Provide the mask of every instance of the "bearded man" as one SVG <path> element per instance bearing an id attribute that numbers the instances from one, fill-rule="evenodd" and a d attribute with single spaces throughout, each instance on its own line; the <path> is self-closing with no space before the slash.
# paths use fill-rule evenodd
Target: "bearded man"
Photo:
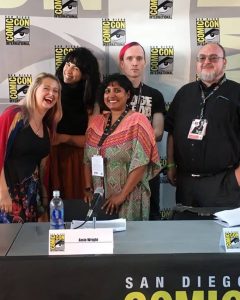
<path id="1" fill-rule="evenodd" d="M 240 155 L 240 84 L 226 78 L 225 74 L 226 60 L 224 48 L 220 44 L 212 43 L 203 46 L 199 51 L 196 59 L 197 63 L 196 67 L 198 80 L 185 85 L 177 92 L 170 106 L 165 122 L 165 129 L 168 133 L 167 148 L 168 176 L 170 183 L 176 187 L 176 202 L 185 205 L 195 207 L 213 207 L 217 208 L 226 207 L 240 207 L 240 169 L 239 165 Z"/>

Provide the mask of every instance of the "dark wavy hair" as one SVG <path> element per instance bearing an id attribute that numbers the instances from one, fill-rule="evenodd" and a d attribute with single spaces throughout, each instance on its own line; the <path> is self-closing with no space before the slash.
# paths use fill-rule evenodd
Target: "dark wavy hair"
<path id="1" fill-rule="evenodd" d="M 80 81 L 85 80 L 84 102 L 87 108 L 92 109 L 94 105 L 96 98 L 96 92 L 100 82 L 100 76 L 99 65 L 97 59 L 90 50 L 84 47 L 79 47 L 69 52 L 65 57 L 62 63 L 59 67 L 56 72 L 56 76 L 63 82 L 63 69 L 65 64 L 69 62 L 75 64 L 81 71 L 83 79 Z"/>
<path id="2" fill-rule="evenodd" d="M 106 76 L 102 83 L 100 85 L 98 89 L 97 98 L 100 108 L 101 111 L 105 110 L 109 110 L 106 106 L 104 102 L 104 94 L 106 89 L 111 83 L 116 82 L 127 92 L 129 92 L 130 95 L 127 101 L 128 106 L 129 105 L 131 100 L 132 100 L 134 93 L 133 86 L 131 82 L 128 78 L 128 77 L 122 74 L 118 73 L 116 73 Z"/>

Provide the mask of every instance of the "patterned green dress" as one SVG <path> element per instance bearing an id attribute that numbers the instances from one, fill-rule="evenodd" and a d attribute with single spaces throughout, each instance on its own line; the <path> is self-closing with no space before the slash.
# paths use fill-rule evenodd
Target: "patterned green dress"
<path id="1" fill-rule="evenodd" d="M 86 141 L 84 159 L 85 163 L 91 165 L 91 157 L 97 154 L 101 154 L 104 159 L 104 183 L 105 199 L 116 193 L 121 191 L 127 180 L 129 173 L 138 167 L 146 165 L 146 170 L 142 179 L 124 201 L 119 210 L 119 216 L 128 220 L 149 220 L 150 196 L 149 180 L 158 174 L 160 170 L 160 165 L 158 151 L 156 144 L 152 127 L 146 117 L 138 112 L 135 112 L 124 117 L 124 118 L 114 132 L 106 138 L 100 149 L 98 149 L 98 143 L 103 133 L 108 116 L 98 115 L 92 118 L 86 133 Z M 94 189 L 102 184 L 101 177 L 93 176 Z"/>

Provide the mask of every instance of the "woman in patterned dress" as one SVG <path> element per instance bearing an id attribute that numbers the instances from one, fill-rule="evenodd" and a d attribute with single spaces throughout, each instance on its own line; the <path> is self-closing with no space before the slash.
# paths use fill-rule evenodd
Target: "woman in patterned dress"
<path id="1" fill-rule="evenodd" d="M 101 208 L 107 213 L 111 215 L 117 212 L 119 216 L 131 220 L 149 220 L 150 194 L 150 190 L 148 181 L 156 175 L 160 170 L 160 165 L 158 152 L 152 127 L 146 117 L 142 114 L 128 109 L 128 104 L 133 96 L 133 88 L 131 83 L 125 75 L 117 74 L 112 74 L 100 86 L 99 98 L 103 100 L 100 106 L 107 108 L 103 114 L 94 116 L 91 119 L 86 133 L 85 156 L 85 179 L 86 183 L 85 196 L 85 201 L 91 201 L 92 197 L 91 191 L 94 191 L 98 187 L 104 188 L 105 196 L 105 201 Z M 104 166 L 104 176 L 92 176 L 92 157 L 97 154 L 103 158 Z"/>

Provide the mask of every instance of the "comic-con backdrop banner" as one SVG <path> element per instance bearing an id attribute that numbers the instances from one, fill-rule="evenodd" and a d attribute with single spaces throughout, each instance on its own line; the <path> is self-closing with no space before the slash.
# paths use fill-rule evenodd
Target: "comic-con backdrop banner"
<path id="1" fill-rule="evenodd" d="M 69 299 L 90 300 L 96 299 L 101 300 L 240 300 L 240 273 L 238 268 L 239 254 L 234 255 L 209 253 L 207 254 L 200 254 L 120 255 L 106 255 L 87 257 L 48 257 L 44 256 L 34 257 L 8 257 L 0 258 L 1 299 L 33 299 L 33 294 L 35 300 Z M 15 281 L 13 289 L 13 273 Z M 24 268 L 24 276 L 21 274 Z"/>
<path id="2" fill-rule="evenodd" d="M 219 42 L 225 47 L 228 61 L 226 72 L 228 78 L 240 82 L 240 0 L 183 0 L 179 1 L 175 0 L 74 0 L 0 0 L 0 45 L 1 61 L 0 84 L 0 113 L 8 104 L 17 102 L 25 95 L 33 77 L 42 71 L 54 73 L 67 53 L 77 47 L 83 46 L 91 49 L 98 59 L 102 75 L 104 75 L 118 71 L 118 53 L 124 44 L 133 41 L 138 41 L 145 47 L 147 63 L 144 80 L 147 84 L 158 89 L 163 93 L 167 109 L 177 90 L 184 84 L 196 79 L 195 67 L 196 55 L 199 48 L 206 43 Z M 166 209 L 174 205 L 174 191 L 167 183 L 166 175 L 163 170 L 161 174 L 161 207 Z M 166 134 L 159 145 L 162 167 L 166 165 Z M 162 215 L 168 214 L 166 210 Z M 167 203 L 163 200 L 168 199 Z"/>

